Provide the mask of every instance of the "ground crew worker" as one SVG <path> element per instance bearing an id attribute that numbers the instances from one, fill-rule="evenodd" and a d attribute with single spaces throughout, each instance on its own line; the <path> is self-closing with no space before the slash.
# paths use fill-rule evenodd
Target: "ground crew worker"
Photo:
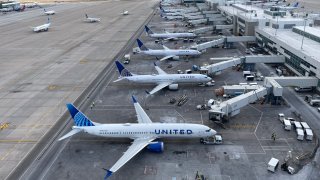
<path id="1" fill-rule="evenodd" d="M 276 134 L 273 132 L 271 137 L 273 140 L 274 142 L 276 139 Z"/>

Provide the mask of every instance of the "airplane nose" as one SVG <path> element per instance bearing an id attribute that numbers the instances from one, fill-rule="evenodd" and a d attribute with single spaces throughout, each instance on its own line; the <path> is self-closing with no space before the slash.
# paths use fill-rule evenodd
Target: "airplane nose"
<path id="1" fill-rule="evenodd" d="M 216 131 L 212 129 L 213 136 L 214 135 L 218 134 L 217 133 Z"/>

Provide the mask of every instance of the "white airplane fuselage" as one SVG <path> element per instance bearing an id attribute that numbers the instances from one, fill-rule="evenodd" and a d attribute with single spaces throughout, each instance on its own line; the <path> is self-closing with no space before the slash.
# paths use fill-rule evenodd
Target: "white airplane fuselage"
<path id="1" fill-rule="evenodd" d="M 186 49 L 182 50 L 168 49 L 158 50 L 154 50 L 148 49 L 150 50 L 142 51 L 140 53 L 148 55 L 157 56 L 172 56 L 170 55 L 179 56 L 196 56 L 202 54 L 198 51 L 196 50 Z"/>
<path id="2" fill-rule="evenodd" d="M 211 78 L 210 78 L 205 75 L 199 74 L 162 74 L 158 75 L 137 75 L 124 77 L 124 79 L 126 79 L 129 81 L 137 83 L 152 83 L 159 84 L 164 82 L 183 83 L 200 83 L 207 82 L 211 81 Z"/>
<path id="3" fill-rule="evenodd" d="M 49 28 L 51 24 L 52 23 L 47 23 L 42 25 L 41 25 L 33 28 L 33 30 L 34 32 L 47 31 Z"/>
<path id="4" fill-rule="evenodd" d="M 206 126 L 198 124 L 170 123 L 158 123 L 142 124 L 134 123 L 132 124 L 128 123 L 123 124 L 105 124 L 97 126 L 73 126 L 73 129 L 80 129 L 87 133 L 98 136 L 106 137 L 121 138 L 129 138 L 133 139 L 137 138 L 142 137 L 154 136 L 158 138 L 202 138 L 212 136 L 216 134 L 216 131 L 212 130 Z"/>
<path id="5" fill-rule="evenodd" d="M 45 11 L 45 14 L 48 15 L 54 15 L 55 13 L 55 11 L 51 11 L 53 10 L 49 11 Z"/>
<path id="6" fill-rule="evenodd" d="M 165 16 L 166 19 L 171 20 L 177 20 L 182 19 L 185 17 L 181 16 Z"/>
<path id="7" fill-rule="evenodd" d="M 197 36 L 193 33 L 159 33 L 155 34 L 150 34 L 149 36 L 153 38 L 188 38 L 186 37 L 193 38 Z"/>
<path id="8" fill-rule="evenodd" d="M 100 22 L 100 18 L 89 18 L 91 17 L 85 19 L 89 22 Z"/>

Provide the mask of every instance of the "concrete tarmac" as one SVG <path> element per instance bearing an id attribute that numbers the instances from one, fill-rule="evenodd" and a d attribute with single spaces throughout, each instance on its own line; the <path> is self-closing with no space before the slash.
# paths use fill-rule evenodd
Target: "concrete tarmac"
<path id="1" fill-rule="evenodd" d="M 106 66 L 110 63 L 152 12 L 155 1 L 133 0 L 135 1 L 108 1 L 98 2 L 61 4 L 48 8 L 55 10 L 56 14 L 50 17 L 52 25 L 48 32 L 34 33 L 30 27 L 41 25 L 47 22 L 47 18 L 42 9 L 35 9 L 23 12 L 1 15 L 0 24 L 1 41 L 0 46 L 0 120 L 1 124 L 0 137 L 0 179 L 5 179 L 14 168 L 20 163 L 39 141 L 66 111 L 65 103 L 75 101 Z M 87 23 L 83 22 L 85 13 L 91 16 L 102 18 L 100 23 Z M 120 15 L 124 10 L 128 10 L 131 14 L 127 16 Z"/>

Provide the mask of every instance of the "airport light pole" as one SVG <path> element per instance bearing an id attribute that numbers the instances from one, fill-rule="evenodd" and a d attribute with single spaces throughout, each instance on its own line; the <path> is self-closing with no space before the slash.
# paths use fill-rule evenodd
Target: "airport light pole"
<path id="1" fill-rule="evenodd" d="M 303 19 L 305 20 L 304 25 L 304 30 L 302 36 L 301 51 L 303 49 L 303 45 L 305 32 L 307 19 Z"/>
<path id="2" fill-rule="evenodd" d="M 279 24 L 278 20 L 279 16 L 279 8 L 278 10 L 277 13 L 278 11 L 277 16 L 277 27 L 274 28 L 276 28 L 275 33 L 275 37 L 277 34 L 277 29 L 279 28 Z"/>

